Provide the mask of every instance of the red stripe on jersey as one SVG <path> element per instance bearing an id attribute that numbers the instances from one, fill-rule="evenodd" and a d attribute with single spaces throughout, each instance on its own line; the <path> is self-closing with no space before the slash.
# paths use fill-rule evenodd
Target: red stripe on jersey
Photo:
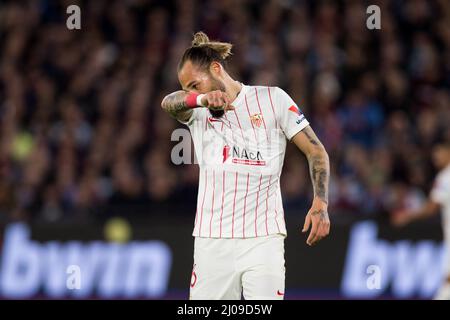
<path id="1" fill-rule="evenodd" d="M 275 220 L 277 227 L 279 233 L 281 233 L 277 219 L 278 212 L 277 211 L 277 200 L 278 196 L 276 192 L 275 195 Z"/>
<path id="2" fill-rule="evenodd" d="M 215 170 L 213 170 L 213 193 L 212 200 L 211 213 L 209 233 L 209 237 L 211 237 L 211 230 L 213 217 L 214 211 L 214 204 L 215 188 Z"/>
<path id="3" fill-rule="evenodd" d="M 247 100 L 246 94 L 245 96 L 245 101 L 249 117 L 251 118 L 251 116 L 248 105 Z M 259 141 L 258 140 L 256 136 L 256 134 L 254 126 L 252 121 L 250 119 L 250 122 L 252 126 L 255 137 L 255 142 Z"/>
<path id="4" fill-rule="evenodd" d="M 280 233 L 280 229 L 277 220 L 277 210 L 276 208 L 277 194 L 275 191 L 275 221 L 277 225 L 278 232 Z M 271 183 L 269 182 L 268 191 L 266 192 L 270 193 L 270 189 L 273 184 L 278 183 L 278 181 L 276 178 L 275 181 Z M 266 212 L 266 224 L 267 222 L 268 217 L 267 214 L 267 210 Z M 268 198 L 272 197 L 269 194 Z M 266 201 L 266 208 L 267 206 L 267 199 Z M 272 176 L 272 174 L 270 177 L 271 180 Z"/>
<path id="5" fill-rule="evenodd" d="M 246 192 L 244 200 L 244 204 L 243 221 L 243 238 L 245 238 L 245 222 L 246 206 L 246 202 L 248 193 L 249 177 L 249 172 L 247 175 L 247 183 Z"/>
<path id="6" fill-rule="evenodd" d="M 233 140 L 233 144 L 236 144 L 234 134 L 234 130 L 230 127 L 232 126 L 231 123 L 227 117 L 225 113 L 224 116 L 226 120 L 227 120 L 231 130 L 232 140 Z M 226 139 L 226 133 L 225 135 L 225 141 Z"/>
<path id="7" fill-rule="evenodd" d="M 235 204 L 237 189 L 238 173 L 239 172 L 236 172 L 235 179 L 235 191 L 233 203 L 233 207 L 232 220 L 232 238 L 234 238 L 234 220 L 235 208 Z"/>
<path id="8" fill-rule="evenodd" d="M 231 123 L 226 114 L 225 112 L 224 114 L 224 118 L 226 119 L 227 123 L 226 125 L 231 128 L 232 127 Z M 222 121 L 225 125 L 225 123 L 222 118 Z"/>
<path id="9" fill-rule="evenodd" d="M 235 115 L 240 129 L 241 133 L 243 139 L 245 140 L 241 125 L 239 119 L 235 110 L 233 109 Z"/>
<path id="10" fill-rule="evenodd" d="M 269 140 L 268 136 L 267 129 L 264 118 L 262 110 L 260 106 L 258 95 L 258 93 L 256 88 L 255 86 L 255 90 L 257 101 L 258 106 L 260 113 L 262 117 L 262 122 L 263 122 L 266 134 L 267 140 Z"/>
<path id="11" fill-rule="evenodd" d="M 272 174 L 269 178 L 269 182 L 267 187 L 266 200 L 266 211 L 265 213 L 266 219 L 265 223 L 266 227 L 266 235 L 268 235 L 268 218 L 267 214 L 268 210 L 268 201 L 270 185 L 271 180 L 272 176 Z"/>
<path id="12" fill-rule="evenodd" d="M 220 239 L 222 236 L 222 224 L 223 208 L 224 201 L 225 185 L 225 171 L 223 171 L 223 176 L 222 183 L 223 181 L 222 192 L 222 201 L 221 208 L 220 225 Z"/>
<path id="13" fill-rule="evenodd" d="M 257 229 L 257 218 L 258 204 L 259 194 L 261 185 L 262 175 L 261 173 L 260 177 L 258 189 L 256 202 L 255 215 L 255 234 L 256 238 L 258 236 Z"/>
<path id="14" fill-rule="evenodd" d="M 207 185 L 207 171 L 205 168 L 205 182 L 204 193 L 202 203 L 201 212 L 200 221 L 199 232 L 199 236 L 201 236 L 202 221 L 203 215 L 203 210 L 205 198 Z"/>
<path id="15" fill-rule="evenodd" d="M 269 87 L 267 87 L 268 91 L 269 97 L 270 102 L 274 117 L 276 125 L 278 126 L 276 127 L 279 127 L 278 122 L 276 117 L 276 113 L 275 113 L 273 104 L 271 96 L 271 92 Z"/>

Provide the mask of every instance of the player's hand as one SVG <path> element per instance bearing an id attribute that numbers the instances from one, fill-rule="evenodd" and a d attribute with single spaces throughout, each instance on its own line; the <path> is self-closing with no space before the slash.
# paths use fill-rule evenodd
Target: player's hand
<path id="1" fill-rule="evenodd" d="M 302 231 L 303 233 L 307 232 L 311 225 L 312 225 L 310 233 L 307 240 L 307 244 L 311 246 L 315 245 L 316 243 L 328 235 L 330 231 L 330 221 L 328 215 L 327 208 L 327 204 L 323 201 L 317 198 L 314 198 L 312 206 L 307 215 L 305 219 L 304 227 Z"/>
<path id="2" fill-rule="evenodd" d="M 202 100 L 202 104 L 206 106 L 208 108 L 215 111 L 218 110 L 224 110 L 225 112 L 230 110 L 234 110 L 234 106 L 231 105 L 231 101 L 226 93 L 220 90 L 216 90 L 207 93 L 203 96 Z"/>

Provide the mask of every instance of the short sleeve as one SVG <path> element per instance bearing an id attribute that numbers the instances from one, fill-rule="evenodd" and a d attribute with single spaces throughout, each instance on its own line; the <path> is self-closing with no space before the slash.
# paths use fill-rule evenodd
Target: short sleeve
<path id="1" fill-rule="evenodd" d="M 298 106 L 288 94 L 280 88 L 276 87 L 272 89 L 275 93 L 276 109 L 278 114 L 280 125 L 284 133 L 288 140 L 290 140 L 299 132 L 309 125 L 308 121 L 301 110 Z"/>

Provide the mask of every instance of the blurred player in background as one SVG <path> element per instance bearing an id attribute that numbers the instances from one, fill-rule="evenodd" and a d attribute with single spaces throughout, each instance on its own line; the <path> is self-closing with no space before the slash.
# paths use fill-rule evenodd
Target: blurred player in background
<path id="1" fill-rule="evenodd" d="M 398 226 L 403 226 L 413 221 L 427 218 L 442 211 L 442 221 L 444 238 L 447 251 L 446 276 L 446 280 L 435 296 L 435 299 L 444 300 L 450 300 L 450 251 L 450 224 L 450 141 L 443 141 L 436 144 L 433 150 L 432 156 L 434 164 L 440 171 L 436 178 L 428 200 L 419 210 L 403 210 L 396 213 L 393 217 L 393 223 Z"/>
<path id="2" fill-rule="evenodd" d="M 283 299 L 285 282 L 284 243 L 286 232 L 280 187 L 280 178 L 286 147 L 286 140 L 293 142 L 308 158 L 314 193 L 313 204 L 306 217 L 303 232 L 312 227 L 307 242 L 311 246 L 329 234 L 330 224 L 327 209 L 328 201 L 329 161 L 327 153 L 298 106 L 283 90 L 277 87 L 249 86 L 232 79 L 226 70 L 226 60 L 231 54 L 231 43 L 210 42 L 206 34 L 199 32 L 194 35 L 192 46 L 185 51 L 178 68 L 178 78 L 183 90 L 169 94 L 162 100 L 162 108 L 190 129 L 200 169 L 197 210 L 193 235 L 195 239 L 194 258 L 194 269 L 192 273 L 190 299 L 240 299 L 242 291 L 245 299 Z"/>

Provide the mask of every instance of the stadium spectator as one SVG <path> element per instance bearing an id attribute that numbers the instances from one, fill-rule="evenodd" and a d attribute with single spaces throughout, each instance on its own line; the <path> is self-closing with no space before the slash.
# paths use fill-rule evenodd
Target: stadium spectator
<path id="1" fill-rule="evenodd" d="M 418 206 L 429 189 L 433 174 L 429 150 L 440 134 L 450 139 L 449 57 L 450 53 L 450 1 L 382 1 L 382 30 L 370 31 L 365 26 L 365 7 L 359 2 L 297 1 L 220 1 L 181 0 L 175 1 L 105 1 L 75 1 L 82 9 L 82 29 L 69 31 L 65 25 L 67 1 L 34 0 L 22 1 L 5 0 L 0 3 L 0 210 L 1 220 L 20 219 L 43 219 L 49 221 L 84 218 L 91 212 L 102 214 L 102 208 L 123 205 L 142 206 L 141 211 L 150 214 L 154 205 L 183 205 L 194 209 L 198 171 L 195 166 L 176 166 L 166 157 L 175 143 L 169 144 L 171 133 L 179 125 L 161 113 L 159 106 L 163 95 L 177 88 L 176 63 L 195 31 L 203 30 L 211 37 L 236 43 L 232 73 L 249 84 L 267 84 L 281 86 L 299 103 L 329 151 L 333 173 L 330 194 L 330 215 L 376 215 L 400 206 Z M 288 152 L 282 181 L 287 211 L 299 212 L 312 194 L 305 183 L 308 173 L 302 159 Z M 207 10 L 195 9 L 206 4 Z"/>

